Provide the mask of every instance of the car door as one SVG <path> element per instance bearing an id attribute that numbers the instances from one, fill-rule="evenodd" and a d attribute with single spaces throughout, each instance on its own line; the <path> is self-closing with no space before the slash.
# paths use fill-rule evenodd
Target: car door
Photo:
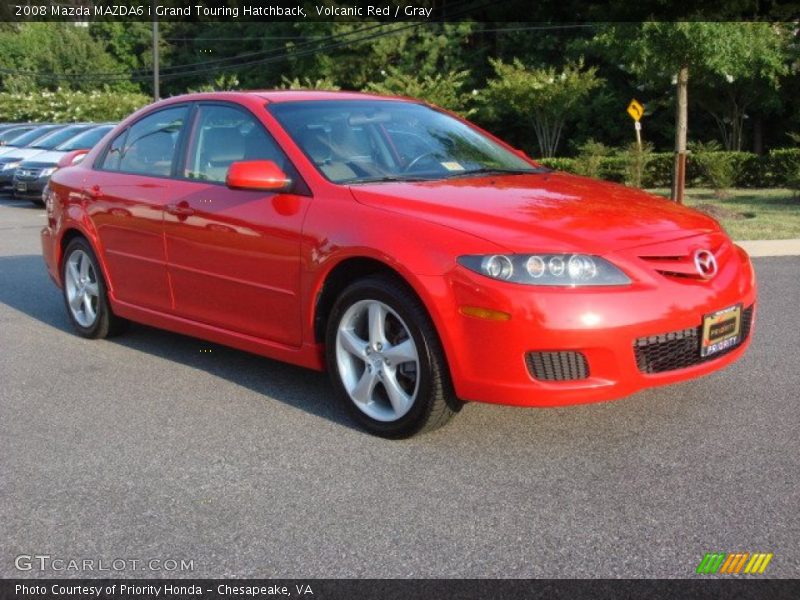
<path id="1" fill-rule="evenodd" d="M 187 138 L 187 151 L 178 198 L 165 207 L 165 239 L 175 310 L 178 315 L 231 331 L 292 346 L 301 344 L 300 293 L 300 239 L 303 220 L 310 198 L 292 165 L 261 123 L 247 110 L 228 103 L 200 103 L 197 108 L 191 133 Z M 276 162 L 295 182 L 293 191 L 285 193 L 228 189 L 225 184 L 228 168 L 234 161 L 269 160 Z"/>
<path id="2" fill-rule="evenodd" d="M 177 150 L 188 114 L 188 105 L 180 105 L 159 110 L 140 119 L 115 138 L 98 160 L 91 177 L 87 179 L 84 193 L 88 199 L 88 210 L 97 230 L 108 271 L 114 296 L 118 301 L 165 312 L 171 310 L 172 303 L 168 280 L 163 234 L 163 207 L 172 201 L 172 184 L 175 174 Z"/>

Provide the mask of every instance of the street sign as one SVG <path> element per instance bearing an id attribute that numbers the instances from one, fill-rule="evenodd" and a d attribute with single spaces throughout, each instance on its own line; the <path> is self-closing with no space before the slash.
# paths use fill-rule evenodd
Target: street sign
<path id="1" fill-rule="evenodd" d="M 643 115 L 644 111 L 644 107 L 637 99 L 632 99 L 627 108 L 627 111 L 631 118 L 638 123 Z"/>

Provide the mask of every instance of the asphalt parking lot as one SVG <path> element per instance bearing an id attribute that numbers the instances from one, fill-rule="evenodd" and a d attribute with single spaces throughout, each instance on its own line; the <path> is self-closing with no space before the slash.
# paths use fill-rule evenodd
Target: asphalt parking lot
<path id="1" fill-rule="evenodd" d="M 67 559 L 192 560 L 191 573 L 124 569 L 113 576 L 395 577 L 691 577 L 706 552 L 773 552 L 765 577 L 800 576 L 800 340 L 797 313 L 800 296 L 800 257 L 756 259 L 760 298 L 754 341 L 747 356 L 729 369 L 697 381 L 649 391 L 616 402 L 547 410 L 531 410 L 473 404 L 440 432 L 396 443 L 378 439 L 356 430 L 333 399 L 326 376 L 192 339 L 141 326 L 112 341 L 87 341 L 72 334 L 59 293 L 46 274 L 37 240 L 45 212 L 4 198 L 0 202 L 0 576 L 92 576 L 91 572 L 18 571 L 13 564 L 20 554 Z"/>

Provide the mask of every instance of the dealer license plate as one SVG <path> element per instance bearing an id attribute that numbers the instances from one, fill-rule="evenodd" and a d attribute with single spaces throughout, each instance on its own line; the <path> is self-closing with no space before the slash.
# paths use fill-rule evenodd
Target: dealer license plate
<path id="1" fill-rule="evenodd" d="M 741 339 L 741 316 L 742 308 L 740 304 L 720 310 L 708 315 L 704 316 L 702 329 L 701 356 L 706 357 L 721 352 L 738 344 Z"/>

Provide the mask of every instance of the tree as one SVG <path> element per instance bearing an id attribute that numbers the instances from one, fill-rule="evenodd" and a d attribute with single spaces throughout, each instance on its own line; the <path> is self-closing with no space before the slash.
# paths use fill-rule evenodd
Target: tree
<path id="1" fill-rule="evenodd" d="M 283 75 L 281 85 L 277 87 L 280 89 L 293 90 L 318 90 L 333 91 L 341 89 L 331 80 L 326 78 L 323 78 L 312 80 L 308 77 L 301 78 L 297 77 L 291 79 Z"/>
<path id="2" fill-rule="evenodd" d="M 438 74 L 464 70 L 465 48 L 474 25 L 469 22 L 447 23 L 389 23 L 381 25 L 367 22 L 333 22 L 326 33 L 333 37 L 329 45 L 337 46 L 325 52 L 316 52 L 304 58 L 299 57 L 302 46 L 287 46 L 290 62 L 299 65 L 299 60 L 305 61 L 305 67 L 292 75 L 305 75 L 311 78 L 329 78 L 346 89 L 362 89 L 371 83 L 381 80 L 391 67 L 402 73 L 434 78 Z"/>
<path id="3" fill-rule="evenodd" d="M 137 89 L 127 80 L 127 70 L 106 52 L 103 44 L 93 39 L 86 28 L 77 27 L 70 23 L 44 22 L 23 23 L 14 30 L 0 32 L 0 67 L 9 71 L 2 75 L 2 87 L 5 91 L 24 92 L 42 89 L 54 90 L 65 85 L 75 89 L 86 90 L 97 89 L 105 83 L 118 90 L 133 90 Z"/>
<path id="4" fill-rule="evenodd" d="M 638 24 L 614 24 L 603 27 L 595 41 L 624 63 L 627 70 L 638 76 L 663 85 L 670 81 L 676 86 L 675 157 L 672 197 L 676 202 L 683 202 L 688 122 L 688 89 L 690 74 L 694 73 L 700 79 L 704 77 L 729 78 L 746 78 L 753 67 L 755 48 L 766 49 L 758 37 L 767 34 L 770 25 L 762 23 L 745 23 L 688 21 L 684 22 L 650 22 Z"/>
<path id="5" fill-rule="evenodd" d="M 698 104 L 711 114 L 718 126 L 725 149 L 739 151 L 743 149 L 744 133 L 744 123 L 751 108 L 755 108 L 759 116 L 780 108 L 779 90 L 781 85 L 781 78 L 789 73 L 789 42 L 793 34 L 786 25 L 763 23 L 743 23 L 740 29 L 742 38 L 737 56 L 739 76 L 727 72 L 721 77 L 715 73 L 701 72 L 698 76 Z"/>
<path id="6" fill-rule="evenodd" d="M 562 129 L 567 118 L 573 114 L 588 94 L 601 85 L 603 80 L 598 77 L 596 67 L 585 68 L 582 61 L 565 65 L 560 71 L 554 67 L 528 68 L 517 58 L 510 65 L 500 60 L 489 59 L 497 76 L 489 80 L 482 99 L 490 114 L 499 107 L 509 108 L 521 123 L 530 123 L 535 133 L 541 157 L 553 157 L 559 145 Z"/>
<path id="7" fill-rule="evenodd" d="M 388 67 L 384 72 L 386 76 L 384 81 L 367 83 L 366 90 L 381 94 L 409 96 L 414 98 L 418 98 L 466 116 L 473 111 L 468 107 L 472 103 L 473 95 L 463 90 L 469 73 L 465 70 L 423 76 L 401 72 L 398 68 Z"/>

